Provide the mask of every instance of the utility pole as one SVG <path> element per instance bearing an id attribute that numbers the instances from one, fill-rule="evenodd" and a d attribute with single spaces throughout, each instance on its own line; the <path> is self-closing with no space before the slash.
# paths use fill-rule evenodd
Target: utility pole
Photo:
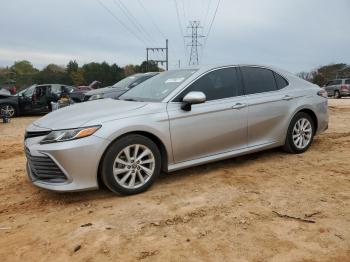
<path id="1" fill-rule="evenodd" d="M 198 33 L 199 29 L 203 29 L 202 28 L 200 25 L 200 21 L 190 21 L 190 25 L 186 28 L 191 29 L 191 34 L 184 37 L 186 37 L 191 38 L 191 42 L 186 46 L 190 46 L 191 48 L 189 60 L 189 65 L 199 65 L 198 47 L 202 46 L 202 45 L 199 41 L 199 39 L 204 37 L 205 36 L 201 35 Z"/>
<path id="2" fill-rule="evenodd" d="M 162 66 L 164 62 L 166 65 L 166 70 L 168 70 L 169 66 L 169 54 L 168 52 L 169 48 L 168 43 L 168 39 L 166 39 L 166 45 L 167 46 L 158 48 L 159 47 L 146 48 L 146 64 L 147 72 L 149 69 L 149 61 L 152 61 L 157 63 L 157 66 L 160 62 Z M 153 60 L 155 59 L 149 59 L 151 53 L 152 54 L 157 53 L 160 52 L 165 55 L 165 58 L 163 59 Z"/>

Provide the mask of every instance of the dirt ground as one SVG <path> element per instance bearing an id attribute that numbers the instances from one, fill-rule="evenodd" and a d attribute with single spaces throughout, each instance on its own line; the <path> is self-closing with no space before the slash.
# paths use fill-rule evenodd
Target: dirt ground
<path id="1" fill-rule="evenodd" d="M 317 137 L 309 151 L 301 155 L 291 155 L 276 149 L 180 171 L 162 176 L 148 192 L 130 197 L 116 196 L 106 190 L 58 194 L 34 187 L 28 180 L 25 171 L 25 158 L 23 152 L 23 135 L 25 127 L 37 118 L 25 117 L 13 119 L 10 124 L 0 124 L 0 257 L 2 261 L 208 261 L 350 261 L 350 99 L 335 100 L 330 98 L 330 127 L 327 132 Z"/>

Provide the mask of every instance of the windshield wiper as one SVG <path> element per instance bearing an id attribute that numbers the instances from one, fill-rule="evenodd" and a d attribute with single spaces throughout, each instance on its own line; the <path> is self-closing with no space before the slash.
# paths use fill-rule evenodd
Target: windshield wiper
<path id="1" fill-rule="evenodd" d="M 122 99 L 120 100 L 127 101 L 138 101 L 138 100 L 131 98 L 124 98 L 126 99 Z"/>

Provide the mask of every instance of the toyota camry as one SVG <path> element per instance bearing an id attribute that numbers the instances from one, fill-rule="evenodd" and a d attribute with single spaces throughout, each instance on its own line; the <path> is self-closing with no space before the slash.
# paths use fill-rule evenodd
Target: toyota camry
<path id="1" fill-rule="evenodd" d="M 275 147 L 282 147 L 285 151 L 297 154 L 305 152 L 311 145 L 314 137 L 327 129 L 328 121 L 327 92 L 316 85 L 305 81 L 286 71 L 265 66 L 247 65 L 228 65 L 222 66 L 166 71 L 144 82 L 125 93 L 117 99 L 107 99 L 78 104 L 55 111 L 39 119 L 27 127 L 25 135 L 25 147 L 28 175 L 34 185 L 47 189 L 58 191 L 72 191 L 96 189 L 103 183 L 113 192 L 126 195 L 139 193 L 148 189 L 162 172 L 168 172 Z"/>

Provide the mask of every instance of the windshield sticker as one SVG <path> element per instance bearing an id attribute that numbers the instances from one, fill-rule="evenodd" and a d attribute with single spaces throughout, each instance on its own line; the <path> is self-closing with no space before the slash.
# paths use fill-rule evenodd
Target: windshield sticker
<path id="1" fill-rule="evenodd" d="M 183 77 L 179 78 L 171 78 L 166 80 L 165 83 L 179 83 L 183 81 L 184 81 L 185 78 Z"/>

